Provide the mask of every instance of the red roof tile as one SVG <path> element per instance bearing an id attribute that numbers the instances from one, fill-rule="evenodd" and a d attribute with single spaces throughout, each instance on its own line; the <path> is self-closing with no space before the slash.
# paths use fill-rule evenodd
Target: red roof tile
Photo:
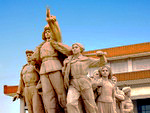
<path id="1" fill-rule="evenodd" d="M 126 55 L 135 54 L 147 52 L 150 52 L 150 42 L 146 42 L 144 43 L 136 44 L 132 45 L 128 45 L 124 46 L 116 47 L 111 48 L 101 49 L 96 50 L 88 51 L 83 52 L 83 55 L 96 53 L 96 51 L 104 51 L 108 53 L 107 57 L 113 57 Z M 89 55 L 92 57 L 97 57 L 94 55 Z"/>

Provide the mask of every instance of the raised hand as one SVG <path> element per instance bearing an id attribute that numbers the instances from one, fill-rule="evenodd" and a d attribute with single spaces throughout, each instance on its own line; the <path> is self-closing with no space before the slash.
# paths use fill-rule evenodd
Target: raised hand
<path id="1" fill-rule="evenodd" d="M 100 57 L 104 55 L 107 55 L 107 52 L 99 51 L 97 51 L 96 54 L 99 58 Z"/>
<path id="2" fill-rule="evenodd" d="M 46 10 L 46 16 L 49 17 L 50 17 L 50 9 L 48 7 Z"/>

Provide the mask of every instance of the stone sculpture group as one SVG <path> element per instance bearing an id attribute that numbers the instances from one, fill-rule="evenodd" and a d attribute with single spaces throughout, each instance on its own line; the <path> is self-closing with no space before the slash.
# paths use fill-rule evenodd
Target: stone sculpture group
<path id="1" fill-rule="evenodd" d="M 46 25 L 42 34 L 42 39 L 44 40 L 41 44 L 36 47 L 35 51 L 30 50 L 26 50 L 27 64 L 24 65 L 21 71 L 20 78 L 20 83 L 18 87 L 18 90 L 16 94 L 13 99 L 14 101 L 18 98 L 25 98 L 25 100 L 29 113 L 133 113 L 133 106 L 132 102 L 130 98 L 131 92 L 131 87 L 124 87 L 121 91 L 117 86 L 117 78 L 112 75 L 111 67 L 107 65 L 106 52 L 97 51 L 96 55 L 100 58 L 98 59 L 91 58 L 81 55 L 84 50 L 84 46 L 79 43 L 75 43 L 70 47 L 66 45 L 61 42 L 62 41 L 60 29 L 57 21 L 55 16 L 50 16 L 50 11 L 51 10 L 47 9 L 46 18 L 48 24 Z M 94 71 L 93 76 L 89 77 L 87 76 L 88 70 L 91 66 L 96 66 L 100 68 Z"/>

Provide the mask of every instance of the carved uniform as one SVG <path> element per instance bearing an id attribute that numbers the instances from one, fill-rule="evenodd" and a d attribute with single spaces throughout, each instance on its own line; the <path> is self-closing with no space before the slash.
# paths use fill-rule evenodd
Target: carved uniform
<path id="1" fill-rule="evenodd" d="M 88 77 L 87 76 L 89 67 L 92 66 L 99 66 L 100 64 L 100 60 L 86 57 L 81 55 L 76 59 L 73 58 L 73 56 L 69 56 L 66 60 L 65 58 L 63 70 L 65 74 L 65 78 L 66 77 L 70 78 L 69 83 L 67 98 L 67 109 L 68 113 L 80 113 L 80 109 L 78 104 L 78 100 L 81 95 L 81 97 L 84 103 L 84 105 L 86 112 L 91 113 L 97 113 L 97 108 L 94 97 L 94 93 L 93 92 L 91 83 Z"/>
<path id="2" fill-rule="evenodd" d="M 66 92 L 64 87 L 63 78 L 61 73 L 62 67 L 62 65 L 59 59 L 58 58 L 58 51 L 63 52 L 61 53 L 68 54 L 64 52 L 67 52 L 64 50 L 69 50 L 65 48 L 65 46 L 60 43 L 53 41 L 45 41 L 39 46 L 38 46 L 33 55 L 33 59 L 34 57 L 37 59 L 41 60 L 40 75 L 41 82 L 42 86 L 43 94 L 43 100 L 45 105 L 48 112 L 49 113 L 56 113 L 57 100 L 57 98 L 59 103 L 62 108 L 66 108 Z M 36 57 L 39 56 L 39 58 Z"/>
<path id="3" fill-rule="evenodd" d="M 44 113 L 44 110 L 42 100 L 39 94 L 38 93 L 38 89 L 37 91 L 36 86 L 39 80 L 39 75 L 36 70 L 34 66 L 30 64 L 26 64 L 23 68 L 21 72 L 20 84 L 18 88 L 17 94 L 23 94 L 24 91 L 25 100 L 27 104 L 28 110 L 29 113 Z"/>
<path id="4" fill-rule="evenodd" d="M 62 67 L 61 63 L 58 58 L 58 54 L 56 50 L 57 49 L 54 49 L 50 43 L 51 42 L 45 42 L 42 46 L 40 50 L 40 57 L 42 60 L 42 62 L 40 70 L 40 75 L 43 74 L 51 72 L 58 71 L 62 69 Z"/>
<path id="5" fill-rule="evenodd" d="M 114 88 L 112 84 L 110 83 L 112 82 L 106 81 L 105 81 L 102 79 L 101 78 L 99 82 L 102 84 L 101 87 L 98 88 L 98 94 L 100 94 L 98 97 L 96 102 L 98 107 L 98 113 L 114 113 L 115 112 L 113 104 L 114 99 L 113 101 L 114 97 Z"/>

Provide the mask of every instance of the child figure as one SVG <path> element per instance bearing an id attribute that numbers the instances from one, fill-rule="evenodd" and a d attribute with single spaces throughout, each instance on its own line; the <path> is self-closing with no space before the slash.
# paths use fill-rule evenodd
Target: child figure
<path id="1" fill-rule="evenodd" d="M 122 113 L 133 113 L 133 105 L 132 101 L 130 97 L 131 97 L 131 88 L 129 87 L 125 87 L 121 90 L 124 92 L 125 96 L 125 99 L 126 100 L 122 101 L 121 109 L 122 107 Z"/>

